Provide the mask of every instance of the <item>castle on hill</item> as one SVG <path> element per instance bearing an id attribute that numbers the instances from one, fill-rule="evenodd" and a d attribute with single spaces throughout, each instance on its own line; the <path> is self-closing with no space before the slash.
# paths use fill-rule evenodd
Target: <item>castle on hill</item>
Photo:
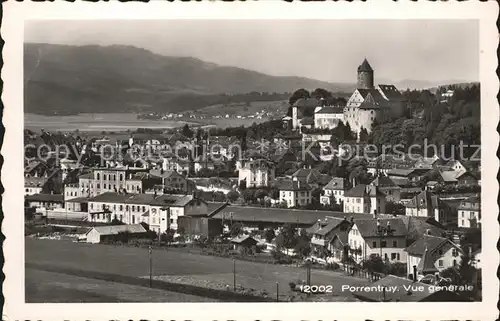
<path id="1" fill-rule="evenodd" d="M 301 128 L 315 128 L 332 129 L 336 127 L 341 120 L 344 124 L 348 123 L 353 131 L 359 134 L 363 128 L 369 133 L 372 129 L 373 122 L 377 121 L 379 122 L 387 118 L 400 117 L 404 112 L 406 105 L 406 100 L 399 90 L 393 85 L 374 85 L 374 70 L 365 58 L 361 65 L 358 66 L 357 73 L 357 88 L 350 97 L 345 106 L 324 106 L 323 102 L 317 100 L 313 98 L 302 98 L 297 100 L 292 106 L 292 111 L 291 115 L 284 118 L 290 128 L 297 130 L 301 130 Z"/>

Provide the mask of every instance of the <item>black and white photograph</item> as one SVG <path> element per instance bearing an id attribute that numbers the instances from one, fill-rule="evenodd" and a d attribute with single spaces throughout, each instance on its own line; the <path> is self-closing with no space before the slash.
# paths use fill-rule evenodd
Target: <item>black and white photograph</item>
<path id="1" fill-rule="evenodd" d="M 484 289 L 497 281 L 483 272 L 497 263 L 497 253 L 491 257 L 495 236 L 497 208 L 490 208 L 499 184 L 493 180 L 498 170 L 492 147 L 497 139 L 498 107 L 483 98 L 496 96 L 485 79 L 480 19 L 298 18 L 276 19 L 166 19 L 57 19 L 50 16 L 45 19 L 25 19 L 22 43 L 22 106 L 16 106 L 22 141 L 24 175 L 3 166 L 2 181 L 7 192 L 6 176 L 17 181 L 18 203 L 24 202 L 24 214 L 5 212 L 18 217 L 16 230 L 22 249 L 18 269 L 25 304 L 120 303 L 363 303 L 367 304 L 414 303 L 444 302 L 454 305 L 488 300 Z"/>

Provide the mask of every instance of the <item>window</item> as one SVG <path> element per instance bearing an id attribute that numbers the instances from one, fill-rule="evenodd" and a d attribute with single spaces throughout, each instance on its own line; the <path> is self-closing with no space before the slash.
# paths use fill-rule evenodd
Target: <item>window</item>
<path id="1" fill-rule="evenodd" d="M 383 248 L 387 247 L 387 245 L 386 241 L 381 241 L 381 247 Z"/>
<path id="2" fill-rule="evenodd" d="M 356 198 L 356 202 L 359 203 L 361 203 L 361 199 L 360 198 Z"/>
<path id="3" fill-rule="evenodd" d="M 461 220 L 461 225 L 464 226 L 465 226 L 464 220 Z"/>
<path id="4" fill-rule="evenodd" d="M 391 253 L 391 260 L 395 260 L 397 256 L 395 255 L 398 253 Z"/>
<path id="5" fill-rule="evenodd" d="M 106 189 L 107 189 L 107 184 L 103 184 L 103 188 Z"/>
<path id="6" fill-rule="evenodd" d="M 372 244 L 372 248 L 376 248 L 377 246 L 377 245 L 376 241 L 373 241 Z"/>
<path id="7" fill-rule="evenodd" d="M 453 266 L 456 267 L 457 266 L 457 262 L 454 258 L 453 262 Z"/>
<path id="8" fill-rule="evenodd" d="M 443 261 L 444 260 L 440 260 L 439 259 L 438 264 L 439 267 L 443 267 L 444 266 Z"/>
<path id="9" fill-rule="evenodd" d="M 395 247 L 396 249 L 397 245 L 397 240 L 394 240 L 393 243 L 393 247 Z"/>
<path id="10" fill-rule="evenodd" d="M 97 183 L 97 187 L 96 185 L 97 189 L 100 189 L 100 183 Z"/>
<path id="11" fill-rule="evenodd" d="M 146 207 L 144 206 L 142 206 L 142 211 L 145 212 L 146 211 Z"/>
<path id="12" fill-rule="evenodd" d="M 113 205 L 113 210 L 116 211 L 116 204 Z"/>
<path id="13" fill-rule="evenodd" d="M 129 207 L 130 206 L 126 205 L 126 211 L 129 211 Z"/>
<path id="14" fill-rule="evenodd" d="M 123 215 L 118 216 L 120 217 L 120 221 L 124 222 L 123 221 Z"/>
<path id="15" fill-rule="evenodd" d="M 458 253 L 457 249 L 452 249 L 452 256 L 457 257 L 458 255 Z"/>
<path id="16" fill-rule="evenodd" d="M 463 219 L 465 212 L 464 211 L 461 211 L 461 216 Z"/>
<path id="17" fill-rule="evenodd" d="M 172 219 L 170 219 L 170 223 L 173 224 L 174 220 Z"/>
<path id="18" fill-rule="evenodd" d="M 119 178 L 121 182 L 123 179 L 123 174 L 120 174 Z"/>
<path id="19" fill-rule="evenodd" d="M 103 180 L 107 180 L 107 175 L 105 174 L 103 174 Z"/>
<path id="20" fill-rule="evenodd" d="M 95 204 L 91 203 L 90 206 L 91 209 L 93 209 L 93 205 Z"/>
<path id="21" fill-rule="evenodd" d="M 98 172 L 96 176 L 97 180 L 100 180 L 100 175 Z"/>
<path id="22" fill-rule="evenodd" d="M 132 224 L 135 224 L 135 217 L 136 216 L 132 215 Z"/>
<path id="23" fill-rule="evenodd" d="M 135 205 L 132 206 L 132 211 L 135 212 Z"/>
<path id="24" fill-rule="evenodd" d="M 120 205 L 119 208 L 120 211 L 123 211 L 123 205 Z"/>

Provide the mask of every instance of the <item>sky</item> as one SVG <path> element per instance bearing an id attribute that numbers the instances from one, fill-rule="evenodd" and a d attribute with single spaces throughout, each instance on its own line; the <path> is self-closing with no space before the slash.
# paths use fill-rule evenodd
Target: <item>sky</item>
<path id="1" fill-rule="evenodd" d="M 400 81 L 409 79 L 436 82 L 448 80 L 479 81 L 479 26 L 477 21 L 471 20 L 99 20 L 60 20 L 26 21 L 25 28 L 25 42 L 79 45 L 89 44 L 108 45 L 117 44 L 141 47 L 166 56 L 190 56 L 221 65 L 240 67 L 278 76 L 299 76 L 332 82 L 356 83 L 356 68 L 366 57 L 374 69 L 376 83 L 382 80 Z"/>

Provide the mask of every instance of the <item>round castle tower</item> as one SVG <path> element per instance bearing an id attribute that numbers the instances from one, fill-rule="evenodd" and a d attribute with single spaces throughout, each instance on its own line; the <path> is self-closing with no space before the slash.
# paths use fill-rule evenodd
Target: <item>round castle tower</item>
<path id="1" fill-rule="evenodd" d="M 357 88 L 362 89 L 373 89 L 374 87 L 374 71 L 366 59 L 364 59 L 363 63 L 358 67 L 357 76 Z"/>

